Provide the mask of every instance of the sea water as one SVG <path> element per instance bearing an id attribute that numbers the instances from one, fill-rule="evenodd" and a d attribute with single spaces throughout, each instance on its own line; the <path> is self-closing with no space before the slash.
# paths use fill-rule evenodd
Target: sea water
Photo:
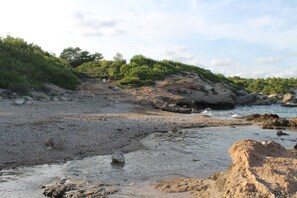
<path id="1" fill-rule="evenodd" d="M 297 107 L 285 107 L 278 105 L 270 105 L 266 106 L 237 106 L 236 108 L 229 110 L 209 110 L 205 112 L 213 117 L 226 118 L 232 118 L 232 116 L 236 115 L 240 116 L 254 114 L 264 114 L 271 113 L 276 114 L 280 117 L 282 117 L 288 119 L 292 118 L 297 117 Z"/>

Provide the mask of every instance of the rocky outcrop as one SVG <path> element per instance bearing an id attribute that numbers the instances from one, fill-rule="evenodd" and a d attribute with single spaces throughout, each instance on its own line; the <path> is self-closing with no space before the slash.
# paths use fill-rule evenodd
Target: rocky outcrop
<path id="1" fill-rule="evenodd" d="M 177 179 L 159 182 L 156 186 L 157 189 L 167 192 L 180 192 L 191 191 L 197 197 L 240 197 L 244 198 L 263 197 L 275 198 L 276 197 L 297 197 L 297 177 L 294 176 L 297 175 L 297 149 L 286 149 L 279 144 L 274 142 L 262 142 L 251 140 L 241 140 L 233 144 L 229 151 L 233 163 L 226 172 L 218 173 L 215 174 L 208 179 L 203 180 L 193 179 Z"/>
<path id="2" fill-rule="evenodd" d="M 297 118 L 293 118 L 289 120 L 284 118 L 280 118 L 277 114 L 262 114 L 264 115 L 258 114 L 253 114 L 249 115 L 240 117 L 237 117 L 241 119 L 246 119 L 247 121 L 251 121 L 258 125 L 262 126 L 263 129 L 279 129 L 288 127 L 292 128 L 296 128 L 297 126 Z"/>
<path id="3" fill-rule="evenodd" d="M 269 105 L 273 104 L 277 102 L 277 100 L 272 99 L 268 97 L 265 95 L 260 94 L 256 93 L 250 93 L 250 94 L 239 96 L 235 99 L 236 104 L 239 105 Z"/>
<path id="4" fill-rule="evenodd" d="M 280 102 L 281 106 L 288 107 L 297 107 L 297 99 L 296 95 L 292 94 L 285 94 L 283 97 L 282 101 Z"/>
<path id="5" fill-rule="evenodd" d="M 284 103 L 291 102 L 296 102 L 296 99 L 294 95 L 292 94 L 285 94 L 283 97 L 282 101 L 280 102 Z"/>
<path id="6" fill-rule="evenodd" d="M 207 108 L 218 109 L 232 109 L 235 105 L 234 98 L 236 97 L 234 88 L 226 84 L 221 83 L 217 83 L 211 82 L 201 78 L 196 74 L 189 73 L 184 76 L 178 75 L 169 77 L 165 80 L 156 82 L 155 86 L 146 87 L 142 87 L 134 90 L 133 93 L 137 98 L 137 102 L 138 101 L 145 104 L 151 104 L 153 107 L 167 111 L 179 113 L 187 113 L 196 112 L 203 109 Z"/>
<path id="7" fill-rule="evenodd" d="M 43 192 L 43 194 L 47 197 L 56 198 L 60 198 L 91 197 L 105 197 L 110 194 L 112 194 L 118 191 L 118 189 L 114 186 L 102 183 L 80 180 L 72 178 L 59 178 L 51 183 L 44 186 L 42 186 Z"/>

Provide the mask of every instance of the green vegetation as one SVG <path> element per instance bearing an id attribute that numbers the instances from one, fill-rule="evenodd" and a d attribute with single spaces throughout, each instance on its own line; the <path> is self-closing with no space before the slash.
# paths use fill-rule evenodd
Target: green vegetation
<path id="1" fill-rule="evenodd" d="M 245 89 L 250 92 L 255 92 L 267 94 L 281 93 L 282 94 L 288 93 L 290 92 L 290 88 L 295 87 L 297 87 L 297 79 L 295 78 L 265 78 L 267 79 L 259 78 L 257 79 L 243 78 L 236 76 L 234 77 L 230 77 L 229 80 L 230 80 L 236 85 L 240 87 Z"/>
<path id="2" fill-rule="evenodd" d="M 102 54 L 97 52 L 93 54 L 92 54 L 88 51 L 83 51 L 78 47 L 74 48 L 72 47 L 68 47 L 63 50 L 60 55 L 60 58 L 67 61 L 74 68 L 79 66 L 83 64 L 83 63 L 87 63 L 91 62 L 95 63 L 99 63 L 103 58 Z"/>
<path id="3" fill-rule="evenodd" d="M 155 80 L 162 80 L 168 76 L 174 74 L 178 74 L 183 75 L 189 72 L 198 74 L 202 78 L 214 82 L 224 82 L 237 88 L 243 88 L 250 92 L 260 92 L 265 94 L 280 93 L 289 93 L 291 87 L 297 87 L 297 79 L 293 78 L 285 79 L 286 78 L 249 79 L 237 77 L 233 77 L 227 78 L 220 74 L 215 74 L 208 70 L 198 67 L 168 60 L 157 61 L 146 57 L 142 55 L 137 55 L 131 58 L 128 64 L 121 54 L 117 53 L 113 60 L 104 60 L 102 54 L 97 52 L 93 54 L 87 51 L 84 51 L 79 48 L 68 47 L 63 50 L 59 58 L 44 51 L 38 46 L 33 44 L 29 44 L 22 39 L 8 36 L 5 38 L 0 38 L 0 88 L 8 88 L 18 92 L 25 93 L 32 89 L 42 89 L 45 83 L 52 83 L 67 89 L 75 89 L 79 83 L 78 76 L 88 76 L 98 78 L 106 77 L 110 80 L 116 81 L 120 85 L 126 87 L 137 87 L 154 84 Z"/>
<path id="4" fill-rule="evenodd" d="M 113 61 L 108 61 L 104 60 L 98 63 L 93 63 L 91 62 L 85 63 L 76 68 L 77 71 L 87 74 L 93 77 L 108 77 L 109 79 L 118 81 L 119 84 L 126 87 L 138 87 L 147 85 L 151 85 L 157 80 L 161 80 L 170 75 L 175 74 L 183 74 L 186 72 L 191 72 L 195 73 L 199 75 L 203 78 L 210 81 L 215 82 L 221 82 L 223 81 L 230 84 L 231 83 L 228 79 L 221 75 L 214 74 L 208 70 L 203 69 L 195 66 L 185 64 L 178 62 L 167 60 L 159 61 L 148 58 L 141 55 L 137 55 L 131 58 L 129 64 L 127 64 L 120 54 L 116 54 Z"/>
<path id="5" fill-rule="evenodd" d="M 25 93 L 32 89 L 43 89 L 43 83 L 52 83 L 65 88 L 70 89 L 75 89 L 79 83 L 78 78 L 74 74 L 69 66 L 67 62 L 64 62 L 60 59 L 44 51 L 38 46 L 33 44 L 29 44 L 22 39 L 8 36 L 5 38 L 0 38 L 0 88 L 8 88 L 13 90 L 17 92 Z"/>

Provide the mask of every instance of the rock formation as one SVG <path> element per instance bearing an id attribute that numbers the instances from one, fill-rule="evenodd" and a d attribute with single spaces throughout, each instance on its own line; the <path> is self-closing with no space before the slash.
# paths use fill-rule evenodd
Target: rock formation
<path id="1" fill-rule="evenodd" d="M 279 129 L 289 127 L 297 128 L 297 118 L 294 118 L 289 120 L 282 118 L 281 118 L 276 114 L 262 114 L 264 115 L 258 114 L 250 114 L 252 115 L 243 116 L 238 118 L 246 119 L 247 121 L 251 121 L 261 126 L 262 126 L 263 129 Z"/>
<path id="2" fill-rule="evenodd" d="M 168 192 L 177 192 L 192 191 L 195 197 L 240 197 L 244 198 L 265 197 L 269 198 L 282 197 L 297 197 L 297 150 L 293 149 L 286 149 L 279 144 L 274 142 L 262 142 L 251 140 L 241 140 L 233 144 L 229 151 L 233 164 L 228 171 L 221 173 L 217 173 L 206 180 L 190 179 L 179 179 L 167 181 L 163 181 L 157 184 L 155 188 Z"/>
<path id="3" fill-rule="evenodd" d="M 156 86 L 142 87 L 134 90 L 133 94 L 136 96 L 138 101 L 145 104 L 150 104 L 156 108 L 161 109 L 167 111 L 181 113 L 187 113 L 196 112 L 203 109 L 207 108 L 218 109 L 230 109 L 234 107 L 235 103 L 234 98 L 237 96 L 233 93 L 237 91 L 232 87 L 226 84 L 222 83 L 216 83 L 208 81 L 198 76 L 200 75 L 189 73 L 184 76 L 178 75 L 172 76 L 165 80 L 156 82 Z"/>
<path id="4" fill-rule="evenodd" d="M 112 194 L 118 191 L 118 189 L 114 186 L 97 182 L 93 182 L 81 180 L 70 178 L 58 178 L 58 179 L 49 184 L 42 186 L 43 192 L 43 194 L 47 197 L 55 198 L 59 198 L 92 197 L 96 197 L 101 198 L 105 197 L 110 194 Z"/>

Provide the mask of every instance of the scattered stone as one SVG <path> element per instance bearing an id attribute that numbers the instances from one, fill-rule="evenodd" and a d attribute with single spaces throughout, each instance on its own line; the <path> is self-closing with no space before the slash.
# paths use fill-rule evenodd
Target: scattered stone
<path id="1" fill-rule="evenodd" d="M 46 94 L 41 92 L 37 92 L 33 91 L 32 93 L 31 91 L 31 96 L 36 99 L 38 100 L 45 101 L 49 101 L 50 99 L 50 97 L 46 95 Z"/>
<path id="2" fill-rule="evenodd" d="M 289 135 L 290 134 L 285 133 L 281 130 L 278 130 L 276 134 L 279 136 L 285 135 Z"/>
<path id="3" fill-rule="evenodd" d="M 178 128 L 177 127 L 173 127 L 171 131 L 174 133 L 178 132 Z"/>
<path id="4" fill-rule="evenodd" d="M 61 97 L 60 100 L 63 101 L 68 101 L 68 98 L 64 96 L 65 97 Z"/>
<path id="5" fill-rule="evenodd" d="M 47 145 L 45 146 L 52 147 L 53 147 L 55 143 L 54 144 L 54 139 L 52 138 L 48 138 L 45 143 Z"/>
<path id="6" fill-rule="evenodd" d="M 61 100 L 57 97 L 54 97 L 52 100 L 56 102 L 59 102 Z"/>
<path id="7" fill-rule="evenodd" d="M 119 163 L 124 164 L 125 162 L 125 158 L 124 153 L 120 151 L 116 151 L 112 156 L 112 163 Z"/>
<path id="8" fill-rule="evenodd" d="M 24 98 L 18 98 L 20 99 L 16 99 L 14 102 L 14 104 L 20 106 L 24 104 L 26 102 Z"/>

